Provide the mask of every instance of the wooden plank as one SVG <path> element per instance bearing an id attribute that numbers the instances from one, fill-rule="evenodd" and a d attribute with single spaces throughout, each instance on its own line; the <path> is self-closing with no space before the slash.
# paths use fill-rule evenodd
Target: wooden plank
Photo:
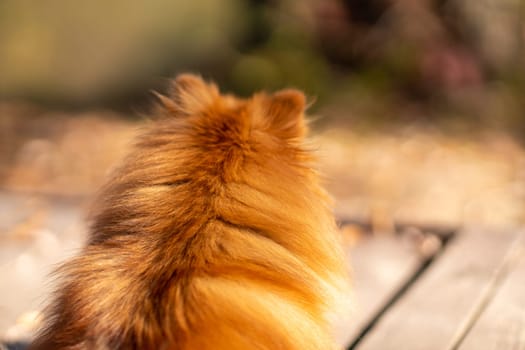
<path id="1" fill-rule="evenodd" d="M 0 209 L 5 209 L 0 215 L 3 226 L 0 234 L 0 337 L 13 325 L 19 316 L 29 311 L 40 309 L 49 287 L 47 277 L 54 267 L 67 256 L 72 254 L 81 244 L 84 236 L 85 229 L 81 219 L 82 214 L 80 201 L 73 203 L 67 200 L 53 199 L 43 196 L 31 196 L 0 192 Z"/>
<path id="2" fill-rule="evenodd" d="M 395 292 L 406 282 L 419 267 L 422 262 L 422 258 L 414 247 L 401 240 L 399 236 L 393 235 L 379 235 L 372 237 L 368 237 L 362 240 L 352 248 L 349 257 L 353 274 L 353 281 L 356 307 L 349 323 L 337 325 L 336 334 L 341 344 L 348 344 L 361 333 L 361 332 L 390 299 Z"/>
<path id="3" fill-rule="evenodd" d="M 502 232 L 493 232 L 472 229 L 459 232 L 457 237 L 452 241 L 444 252 L 402 299 L 397 302 L 355 349 L 362 350 L 386 350 L 390 349 L 417 350 L 441 350 L 450 349 L 457 335 L 477 312 L 486 294 L 486 289 L 493 281 L 519 232 L 510 230 Z"/>
<path id="4" fill-rule="evenodd" d="M 82 237 L 81 203 L 73 203 L 38 195 L 33 201 L 30 196 L 0 192 L 0 207 L 9 208 L 11 213 L 18 213 L 17 217 L 9 215 L 9 230 L 22 224 L 26 226 L 23 231 L 27 231 L 27 238 L 17 242 L 0 245 L 0 256 L 4 257 L 0 262 L 0 309 L 2 316 L 0 320 L 0 334 L 14 324 L 16 318 L 25 312 L 38 308 L 46 294 L 43 289 L 45 278 L 55 263 L 59 262 L 66 254 L 79 245 Z M 348 257 L 353 270 L 353 279 L 355 288 L 356 308 L 350 322 L 339 324 L 336 333 L 341 343 L 347 343 L 357 335 L 389 300 L 392 294 L 408 279 L 421 263 L 421 257 L 415 248 L 395 235 L 379 235 L 373 237 L 367 236 L 352 247 Z M 25 225 L 34 215 L 37 210 L 45 210 L 45 216 L 33 225 Z M 31 204 L 36 200 L 37 204 Z"/>
<path id="5" fill-rule="evenodd" d="M 510 257 L 506 276 L 503 280 L 489 305 L 467 335 L 459 347 L 460 350 L 477 350 L 481 349 L 492 350 L 508 349 L 517 350 L 525 350 L 525 233 L 522 238 L 518 243 L 514 252 Z"/>
<path id="6" fill-rule="evenodd" d="M 65 254 L 71 254 L 72 249 L 79 246 L 83 228 L 81 218 L 81 201 L 72 201 L 46 196 L 5 193 L 0 192 L 0 207 L 10 209 L 10 214 L 6 216 L 9 224 L 7 230 L 24 225 L 17 235 L 27 237 L 15 244 L 6 242 L 0 246 L 0 276 L 0 309 L 2 316 L 0 320 L 0 334 L 13 325 L 16 318 L 24 312 L 38 308 L 46 293 L 43 289 L 45 279 L 54 264 L 61 260 Z M 394 293 L 405 283 L 420 266 L 423 259 L 413 244 L 401 239 L 399 235 L 386 235 L 367 236 L 352 247 L 348 258 L 352 265 L 356 308 L 350 322 L 341 323 L 335 331 L 341 344 L 348 343 L 360 333 L 391 298 Z M 17 213 L 16 220 L 10 215 Z M 28 221 L 35 221 L 30 225 L 26 225 Z M 35 216 L 38 211 L 45 213 Z"/>

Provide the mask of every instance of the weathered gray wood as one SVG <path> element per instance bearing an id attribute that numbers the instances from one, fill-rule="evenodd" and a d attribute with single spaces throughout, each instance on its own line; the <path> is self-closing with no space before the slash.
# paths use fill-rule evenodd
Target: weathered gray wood
<path id="1" fill-rule="evenodd" d="M 507 269 L 507 275 L 503 280 L 493 298 L 486 309 L 465 338 L 459 347 L 460 350 L 498 350 L 502 349 L 517 350 L 525 350 L 525 237 L 516 244 L 514 253 L 510 257 Z"/>
<path id="2" fill-rule="evenodd" d="M 489 232 L 485 230 L 466 230 L 459 233 L 439 258 L 407 293 L 404 297 L 395 304 L 357 348 L 361 350 L 396 350 L 400 349 L 407 350 L 448 350 L 475 316 L 486 298 L 487 288 L 491 285 L 519 232 L 510 230 L 502 232 Z"/>
<path id="3" fill-rule="evenodd" d="M 355 309 L 349 324 L 339 324 L 337 330 L 338 338 L 349 344 L 390 299 L 395 292 L 405 281 L 409 279 L 421 263 L 421 257 L 414 247 L 401 240 L 399 236 L 389 235 L 380 235 L 373 237 L 365 238 L 352 248 L 349 259 L 353 272 L 353 282 L 355 294 Z"/>

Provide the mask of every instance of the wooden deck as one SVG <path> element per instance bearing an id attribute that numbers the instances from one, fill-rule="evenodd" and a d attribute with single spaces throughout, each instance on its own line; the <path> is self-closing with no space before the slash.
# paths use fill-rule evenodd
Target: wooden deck
<path id="1" fill-rule="evenodd" d="M 525 349 L 525 231 L 517 229 L 492 229 L 480 228 L 444 229 L 411 225 L 399 225 L 389 234 L 368 234 L 366 224 L 341 221 L 344 229 L 354 228 L 362 232 L 359 240 L 349 248 L 349 261 L 354 272 L 356 306 L 352 324 L 340 324 L 336 333 L 348 344 L 348 349 L 369 350 L 412 350 L 493 349 L 512 350 Z M 28 311 L 40 308 L 47 292 L 45 277 L 57 262 L 74 252 L 82 243 L 82 199 L 27 195 L 0 192 L 0 302 L 0 337 L 14 324 L 18 316 Z M 16 340 L 11 330 L 10 341 Z"/>
<path id="2" fill-rule="evenodd" d="M 464 229 L 456 232 L 433 257 L 422 263 L 409 280 L 402 282 L 392 289 L 399 291 L 383 304 L 383 308 L 368 316 L 369 320 L 361 330 L 359 337 L 353 338 L 349 349 L 370 350 L 378 349 L 431 350 L 474 349 L 525 349 L 525 235 L 523 231 L 512 229 L 506 230 Z M 364 287 L 357 289 L 359 293 L 367 293 Z M 357 284 L 360 272 L 356 271 Z"/>

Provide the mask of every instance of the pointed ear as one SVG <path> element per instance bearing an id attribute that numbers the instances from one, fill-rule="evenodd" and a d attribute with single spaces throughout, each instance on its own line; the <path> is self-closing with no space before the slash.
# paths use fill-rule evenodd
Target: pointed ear
<path id="1" fill-rule="evenodd" d="M 306 104 L 306 98 L 302 92 L 294 89 L 286 89 L 275 93 L 268 97 L 266 104 L 266 116 L 269 120 L 272 131 L 283 138 L 295 138 L 304 136 L 306 132 L 306 127 L 304 117 L 304 112 Z"/>
<path id="2" fill-rule="evenodd" d="M 211 83 L 206 83 L 201 77 L 190 74 L 182 74 L 172 81 L 168 90 L 168 97 L 154 92 L 162 105 L 167 111 L 176 115 L 192 115 L 203 111 L 211 105 L 219 95 L 219 91 L 215 85 Z"/>

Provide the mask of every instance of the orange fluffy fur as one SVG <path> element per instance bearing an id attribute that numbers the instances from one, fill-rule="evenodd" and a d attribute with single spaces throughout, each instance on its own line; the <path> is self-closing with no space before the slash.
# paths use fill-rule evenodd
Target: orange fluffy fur
<path id="1" fill-rule="evenodd" d="M 30 349 L 163 349 L 167 350 L 212 349 L 321 349 L 337 349 L 330 323 L 331 313 L 338 310 L 338 299 L 345 297 L 348 288 L 347 273 L 339 245 L 328 199 L 312 166 L 314 158 L 305 145 L 304 94 L 295 90 L 285 90 L 272 94 L 259 93 L 246 100 L 220 94 L 216 86 L 192 75 L 181 75 L 173 82 L 169 96 L 159 95 L 161 116 L 139 137 L 133 150 L 103 189 L 94 209 L 88 243 L 79 255 L 64 264 L 58 271 L 59 283 L 54 300 L 45 314 L 44 326 Z"/>

